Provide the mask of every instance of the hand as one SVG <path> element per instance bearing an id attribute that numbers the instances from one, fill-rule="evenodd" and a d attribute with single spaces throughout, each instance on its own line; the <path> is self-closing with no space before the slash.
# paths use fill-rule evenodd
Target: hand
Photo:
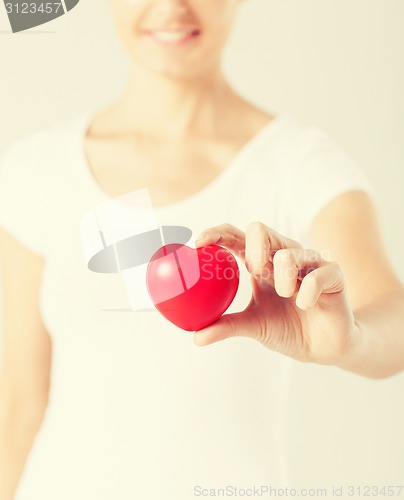
<path id="1" fill-rule="evenodd" d="M 300 361 L 337 365 L 343 362 L 354 347 L 357 331 L 353 314 L 347 299 L 343 274 L 337 263 L 327 261 L 315 250 L 306 250 L 297 242 L 283 236 L 261 223 L 256 222 L 249 225 L 246 234 L 229 223 L 208 229 L 195 242 L 197 247 L 213 244 L 218 244 L 228 249 L 243 260 L 251 276 L 252 288 L 252 299 L 244 311 L 223 316 L 207 328 L 194 332 L 194 342 L 200 346 L 206 345 L 235 336 L 245 336 L 257 340 L 266 347 Z"/>

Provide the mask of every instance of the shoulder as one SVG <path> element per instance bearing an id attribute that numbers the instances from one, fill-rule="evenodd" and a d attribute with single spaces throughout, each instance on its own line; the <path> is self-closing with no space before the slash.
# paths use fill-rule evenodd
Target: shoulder
<path id="1" fill-rule="evenodd" d="M 326 130 L 315 124 L 304 122 L 291 114 L 286 113 L 277 115 L 273 122 L 268 125 L 266 135 L 264 130 L 262 153 L 266 161 L 262 162 L 262 168 L 270 168 L 271 172 L 279 174 L 287 183 L 290 189 L 290 175 L 297 179 L 302 178 L 306 179 L 312 176 L 325 179 L 329 176 L 336 176 L 340 178 L 345 176 L 363 178 L 363 173 L 357 161 L 349 151 Z"/>
<path id="2" fill-rule="evenodd" d="M 314 218 L 327 203 L 338 196 L 349 191 L 364 191 L 372 195 L 373 187 L 364 170 L 348 151 L 325 130 L 313 124 L 303 122 L 291 114 L 279 114 L 256 139 L 254 154 L 250 165 L 244 169 L 242 186 L 246 199 L 260 206 L 261 213 L 271 213 L 272 225 L 276 224 L 276 229 L 292 238 L 302 242 L 306 241 L 308 229 Z"/>
<path id="3" fill-rule="evenodd" d="M 309 241 L 309 229 L 313 221 L 331 201 L 335 200 L 344 194 L 351 193 L 350 197 L 344 197 L 344 201 L 352 198 L 352 192 L 362 192 L 353 196 L 363 196 L 363 192 L 373 199 L 375 192 L 374 187 L 364 168 L 348 149 L 324 130 L 316 126 L 299 124 L 296 128 L 290 145 L 288 161 L 284 163 L 282 175 L 279 182 L 281 195 L 280 203 L 287 214 L 290 233 L 303 243 Z M 351 205 L 348 211 L 352 211 Z"/>
<path id="4" fill-rule="evenodd" d="M 81 117 L 65 123 L 42 129 L 14 140 L 0 157 L 0 225 L 36 254 L 44 256 L 48 253 L 50 246 L 55 241 L 53 235 L 58 234 L 56 230 L 60 224 L 60 216 L 64 213 L 67 202 L 66 198 L 71 192 L 70 172 L 74 159 L 71 155 L 73 141 L 77 141 L 77 134 L 83 122 Z"/>
<path id="5" fill-rule="evenodd" d="M 330 140 L 329 136 L 324 130 L 313 124 L 304 122 L 292 114 L 286 112 L 283 112 L 267 116 L 266 124 L 264 119 L 263 125 L 257 133 L 256 136 L 264 135 L 263 139 L 267 138 L 266 143 L 268 151 L 272 147 L 276 147 L 279 151 L 284 150 L 291 156 L 295 154 L 296 158 L 300 158 L 314 149 L 324 144 L 327 139 Z"/>
<path id="6" fill-rule="evenodd" d="M 34 168 L 37 175 L 46 170 L 51 163 L 55 168 L 59 162 L 65 158 L 65 149 L 71 146 L 72 142 L 78 138 L 85 125 L 88 116 L 83 114 L 67 121 L 47 127 L 42 128 L 13 140 L 0 155 L 0 172 L 6 170 L 11 170 L 17 173 L 24 169 L 27 174 Z M 55 164 L 55 158 L 59 161 Z"/>
<path id="7" fill-rule="evenodd" d="M 268 176 L 268 174 L 285 178 L 289 174 L 305 168 L 304 164 L 313 160 L 316 155 L 330 153 L 332 149 L 338 149 L 337 145 L 326 132 L 315 125 L 304 123 L 290 113 L 280 113 L 275 115 L 258 130 L 251 142 L 254 162 L 253 166 L 256 175 Z"/>
<path id="8" fill-rule="evenodd" d="M 9 212 L 16 209 L 16 204 L 23 204 L 37 211 L 41 209 L 44 214 L 47 209 L 47 204 L 51 200 L 56 202 L 58 197 L 69 185 L 77 156 L 75 152 L 77 143 L 77 152 L 79 141 L 79 132 L 84 123 L 83 116 L 39 130 L 16 139 L 9 145 L 0 157 L 0 206 Z"/>
<path id="9" fill-rule="evenodd" d="M 289 156 L 293 156 L 296 160 L 301 160 L 316 151 L 332 143 L 332 139 L 324 130 L 313 124 L 309 123 L 305 123 L 292 114 L 285 113 L 278 115 L 277 119 L 279 123 L 278 132 L 279 139 L 283 146 L 287 148 Z"/>

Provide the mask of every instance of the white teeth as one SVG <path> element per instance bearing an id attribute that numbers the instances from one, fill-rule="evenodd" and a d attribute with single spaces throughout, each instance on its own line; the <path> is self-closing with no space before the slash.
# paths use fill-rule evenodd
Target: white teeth
<path id="1" fill-rule="evenodd" d="M 153 36 L 157 39 L 162 42 L 178 42 L 184 39 L 190 35 L 191 35 L 191 31 L 155 31 L 157 32 L 153 32 Z"/>

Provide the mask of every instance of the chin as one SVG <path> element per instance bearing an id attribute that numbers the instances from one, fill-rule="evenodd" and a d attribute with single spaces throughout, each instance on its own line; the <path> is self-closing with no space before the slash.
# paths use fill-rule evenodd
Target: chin
<path id="1" fill-rule="evenodd" d="M 150 57 L 152 56 L 146 57 L 143 54 L 143 57 L 134 57 L 133 59 L 136 65 L 141 67 L 145 70 L 160 76 L 178 80 L 189 81 L 203 78 L 209 75 L 212 71 L 212 69 L 206 65 L 195 60 L 191 61 L 188 59 L 179 61 L 177 57 L 175 60 L 170 60 L 166 58 Z"/>
<path id="2" fill-rule="evenodd" d="M 180 67 L 176 65 L 164 64 L 149 64 L 144 68 L 155 74 L 165 78 L 182 81 L 189 81 L 199 79 L 203 76 L 204 72 L 201 70 L 198 71 L 190 69 L 189 67 Z"/>

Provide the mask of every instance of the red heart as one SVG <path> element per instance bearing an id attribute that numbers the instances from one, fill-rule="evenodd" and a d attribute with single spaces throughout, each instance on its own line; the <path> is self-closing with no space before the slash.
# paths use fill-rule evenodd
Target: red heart
<path id="1" fill-rule="evenodd" d="M 153 256 L 148 264 L 146 278 L 148 292 L 155 306 L 161 314 L 174 324 L 185 330 L 192 331 L 200 330 L 217 320 L 226 310 L 232 302 L 236 294 L 239 283 L 239 268 L 233 255 L 224 248 L 217 245 L 211 245 L 194 249 L 182 244 L 169 244 L 160 248 Z"/>

